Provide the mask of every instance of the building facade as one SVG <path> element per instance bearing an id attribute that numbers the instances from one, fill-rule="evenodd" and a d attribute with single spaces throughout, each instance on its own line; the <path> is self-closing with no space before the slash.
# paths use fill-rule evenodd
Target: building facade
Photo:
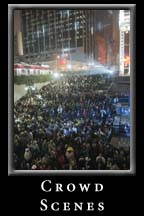
<path id="1" fill-rule="evenodd" d="M 119 17 L 120 35 L 120 60 L 119 58 L 120 64 L 120 76 L 129 76 L 130 74 L 130 10 L 120 10 Z"/>
<path id="2" fill-rule="evenodd" d="M 23 45 L 22 32 L 22 28 L 21 15 L 21 11 L 19 10 L 15 10 L 14 13 L 14 42 L 13 40 L 14 46 L 14 55 L 15 59 L 17 58 L 19 59 L 22 55 L 23 57 L 24 52 L 23 54 Z"/>
<path id="3" fill-rule="evenodd" d="M 21 12 L 23 25 L 22 26 L 23 35 L 24 49 L 24 54 L 31 56 L 44 56 L 49 59 L 53 58 L 55 54 L 57 55 L 72 51 L 80 47 L 83 47 L 83 40 L 85 33 L 85 25 L 84 12 L 81 10 L 37 10 L 22 10 Z"/>
<path id="4" fill-rule="evenodd" d="M 118 49 L 115 48 L 120 46 L 115 44 L 113 32 L 119 30 L 115 28 L 114 21 L 114 13 L 118 18 L 118 12 L 114 11 L 104 10 L 83 10 L 79 9 L 69 10 L 40 9 L 24 9 L 20 11 L 22 20 L 22 27 L 23 49 L 24 55 L 27 59 L 31 59 L 33 61 L 45 61 L 43 60 L 51 61 L 55 59 L 60 56 L 65 58 L 70 61 L 97 61 L 102 64 L 107 65 L 116 64 L 116 60 L 112 59 L 112 55 L 117 56 L 116 51 L 118 54 Z"/>

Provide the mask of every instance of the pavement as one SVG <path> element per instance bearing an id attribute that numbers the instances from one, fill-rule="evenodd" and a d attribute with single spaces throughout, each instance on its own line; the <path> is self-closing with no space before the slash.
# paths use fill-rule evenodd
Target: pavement
<path id="1" fill-rule="evenodd" d="M 25 89 L 26 85 L 22 84 L 24 85 L 18 85 L 14 84 L 14 102 L 15 102 L 25 95 L 26 94 L 26 90 Z M 38 89 L 38 90 L 49 83 L 50 82 L 46 82 L 42 83 L 36 83 L 35 82 L 34 87 Z"/>

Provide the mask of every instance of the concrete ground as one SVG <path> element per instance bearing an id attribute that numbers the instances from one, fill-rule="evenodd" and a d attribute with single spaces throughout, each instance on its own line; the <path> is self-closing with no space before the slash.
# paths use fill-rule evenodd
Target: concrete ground
<path id="1" fill-rule="evenodd" d="M 26 90 L 25 89 L 26 85 L 18 85 L 14 84 L 14 102 L 15 102 L 20 99 L 20 98 L 26 94 Z M 45 82 L 43 83 L 35 83 L 34 86 L 35 88 L 39 89 L 48 84 L 50 82 Z"/>

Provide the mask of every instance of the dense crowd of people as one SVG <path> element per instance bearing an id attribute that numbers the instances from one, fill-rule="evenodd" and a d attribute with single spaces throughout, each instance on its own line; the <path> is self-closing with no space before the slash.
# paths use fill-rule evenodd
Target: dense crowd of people
<path id="1" fill-rule="evenodd" d="M 83 76 L 78 77 L 66 77 L 49 82 L 49 84 L 41 88 L 39 91 L 29 92 L 14 104 L 14 151 L 13 155 L 14 159 L 14 168 L 17 170 L 122 170 L 129 169 L 130 164 L 129 151 L 122 148 L 117 148 L 111 145 L 110 142 L 112 135 L 112 129 L 115 112 L 115 108 L 112 102 L 113 101 L 113 97 L 99 91 L 101 85 L 105 86 L 110 84 L 108 80 L 103 79 L 103 85 L 101 78 L 96 76 Z"/>

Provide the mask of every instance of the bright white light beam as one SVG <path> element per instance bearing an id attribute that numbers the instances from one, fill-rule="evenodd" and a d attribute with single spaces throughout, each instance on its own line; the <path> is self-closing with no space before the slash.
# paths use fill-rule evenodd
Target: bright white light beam
<path id="1" fill-rule="evenodd" d="M 56 79 L 57 77 L 58 79 L 59 75 L 58 73 L 54 73 L 53 75 Z"/>
<path id="2" fill-rule="evenodd" d="M 67 66 L 68 69 L 71 69 L 73 67 L 71 66 L 73 65 L 69 64 Z"/>

